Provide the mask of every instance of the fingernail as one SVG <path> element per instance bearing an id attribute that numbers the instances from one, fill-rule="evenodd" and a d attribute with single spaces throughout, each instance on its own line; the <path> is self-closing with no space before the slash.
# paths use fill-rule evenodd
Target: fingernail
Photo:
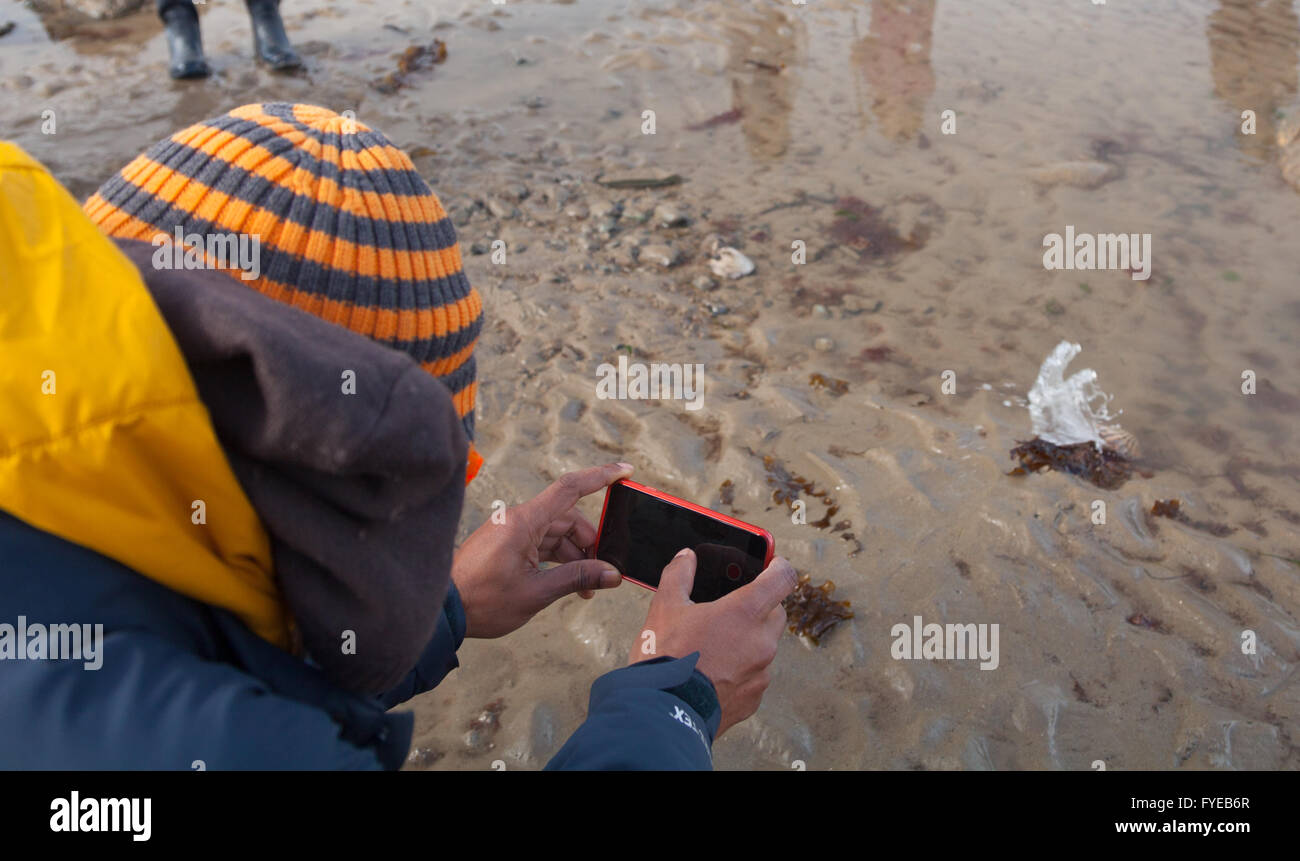
<path id="1" fill-rule="evenodd" d="M 608 569 L 601 572 L 599 576 L 599 584 L 601 588 L 611 588 L 618 585 L 621 581 L 621 576 L 618 571 L 612 569 Z"/>
<path id="2" fill-rule="evenodd" d="M 629 463 L 623 462 L 618 462 L 616 465 L 622 469 L 628 471 L 634 470 L 634 466 Z"/>
<path id="3" fill-rule="evenodd" d="M 690 548 L 684 548 L 678 552 L 674 558 L 683 556 L 687 554 L 692 552 Z"/>

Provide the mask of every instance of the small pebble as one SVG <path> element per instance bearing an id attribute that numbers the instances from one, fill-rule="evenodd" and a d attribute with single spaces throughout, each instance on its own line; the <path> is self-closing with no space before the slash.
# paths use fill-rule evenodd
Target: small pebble
<path id="1" fill-rule="evenodd" d="M 511 204 L 497 198 L 489 198 L 486 203 L 487 209 L 494 217 L 502 219 L 510 219 L 514 218 L 519 214 L 519 210 Z"/>
<path id="2" fill-rule="evenodd" d="M 695 277 L 692 283 L 695 288 L 699 290 L 711 290 L 717 288 L 717 283 L 713 278 L 702 274 Z"/>
<path id="3" fill-rule="evenodd" d="M 587 217 L 589 213 L 588 207 L 581 203 L 574 203 L 565 208 L 565 214 L 574 219 L 583 219 Z"/>
<path id="4" fill-rule="evenodd" d="M 830 316 L 830 312 L 826 306 L 822 304 L 815 304 L 812 309 L 813 312 L 816 316 L 825 318 Z"/>
<path id="5" fill-rule="evenodd" d="M 676 265 L 681 260 L 681 251 L 670 246 L 659 244 L 644 245 L 640 250 L 640 259 L 655 263 L 666 268 Z"/>
<path id="6" fill-rule="evenodd" d="M 408 756 L 407 761 L 409 764 L 418 768 L 426 768 L 434 764 L 443 756 L 442 752 L 429 748 L 413 748 Z"/>
<path id="7" fill-rule="evenodd" d="M 817 351 L 828 352 L 834 349 L 834 341 L 828 337 L 820 337 L 815 340 L 814 346 Z"/>
<path id="8" fill-rule="evenodd" d="M 530 193 L 528 187 L 521 183 L 510 183 L 503 189 L 501 193 L 504 198 L 513 202 L 517 203 L 527 198 Z"/>
<path id="9" fill-rule="evenodd" d="M 655 207 L 653 211 L 653 217 L 657 224 L 663 227 L 673 227 L 685 225 L 687 223 L 687 219 L 676 206 L 668 203 L 662 203 Z"/>
<path id="10" fill-rule="evenodd" d="M 600 218 L 609 217 L 615 219 L 621 216 L 623 207 L 620 203 L 603 198 L 599 198 L 591 201 L 589 210 L 592 217 Z"/>
<path id="11" fill-rule="evenodd" d="M 471 244 L 470 250 L 472 255 L 481 255 L 489 253 L 490 247 L 486 241 L 476 241 Z"/>

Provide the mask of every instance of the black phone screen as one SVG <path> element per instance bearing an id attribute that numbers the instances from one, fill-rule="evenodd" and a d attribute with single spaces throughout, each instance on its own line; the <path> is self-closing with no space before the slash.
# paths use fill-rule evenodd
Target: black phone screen
<path id="1" fill-rule="evenodd" d="M 596 557 L 612 564 L 625 576 L 657 589 L 662 571 L 682 548 L 691 548 L 697 556 L 697 566 L 691 598 L 696 603 L 715 600 L 756 578 L 763 569 L 768 544 L 764 537 L 621 484 L 614 484 L 608 490 Z"/>

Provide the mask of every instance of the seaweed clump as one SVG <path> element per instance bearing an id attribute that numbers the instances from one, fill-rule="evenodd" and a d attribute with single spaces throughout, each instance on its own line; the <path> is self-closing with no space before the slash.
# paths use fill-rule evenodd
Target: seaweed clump
<path id="1" fill-rule="evenodd" d="M 1175 498 L 1167 500 L 1156 500 L 1151 509 L 1151 515 L 1175 519 L 1179 519 L 1181 505 L 1179 500 Z"/>
<path id="2" fill-rule="evenodd" d="M 1065 445 L 1058 445 L 1039 438 L 1027 442 L 1022 442 L 1010 451 L 1010 456 L 1019 460 L 1021 465 L 1012 470 L 1008 475 L 1024 475 L 1047 468 L 1078 476 L 1103 489 L 1112 490 L 1122 486 L 1132 475 L 1132 465 L 1122 454 L 1107 448 L 1098 449 L 1091 441 Z"/>
<path id="3" fill-rule="evenodd" d="M 826 581 L 819 586 L 812 586 L 810 575 L 800 575 L 797 587 L 783 602 L 789 624 L 789 631 L 815 645 L 820 645 L 820 638 L 842 621 L 853 617 L 850 600 L 834 601 L 831 597 L 835 589 L 833 581 Z"/>
<path id="4" fill-rule="evenodd" d="M 799 500 L 802 493 L 821 500 L 827 507 L 825 515 L 819 520 L 811 522 L 812 526 L 821 529 L 831 528 L 832 518 L 839 510 L 839 505 L 826 491 L 817 489 L 813 481 L 791 472 L 772 455 L 765 455 L 762 460 L 767 473 L 766 480 L 769 486 L 773 487 L 772 498 L 776 504 L 789 505 Z M 846 529 L 850 524 L 844 520 L 843 524 Z"/>
<path id="5" fill-rule="evenodd" d="M 735 491 L 735 486 L 731 479 L 725 479 L 719 487 L 719 497 L 721 504 L 731 507 L 733 506 Z"/>
<path id="6" fill-rule="evenodd" d="M 441 40 L 436 39 L 428 45 L 416 44 L 409 46 L 398 59 L 396 65 L 396 70 L 372 82 L 372 86 L 381 93 L 390 95 L 409 85 L 408 77 L 414 72 L 423 70 L 444 62 L 447 57 L 447 45 Z"/>
<path id="7" fill-rule="evenodd" d="M 883 262 L 901 252 L 919 249 L 925 245 L 929 234 L 924 226 L 918 226 L 910 237 L 903 237 L 889 223 L 879 209 L 856 197 L 842 197 L 836 202 L 835 219 L 829 230 L 829 235 L 834 242 L 856 253 L 860 262 Z"/>
<path id="8" fill-rule="evenodd" d="M 809 385 L 814 388 L 825 390 L 834 397 L 839 397 L 845 394 L 849 391 L 849 386 L 848 382 L 844 380 L 826 376 L 820 373 L 812 373 L 809 378 Z"/>
<path id="9" fill-rule="evenodd" d="M 1182 510 L 1180 501 L 1175 498 L 1167 500 L 1156 500 L 1149 512 L 1150 517 L 1164 517 L 1219 537 L 1225 537 L 1236 532 L 1236 528 L 1228 524 L 1205 520 L 1192 519 L 1186 512 Z"/>

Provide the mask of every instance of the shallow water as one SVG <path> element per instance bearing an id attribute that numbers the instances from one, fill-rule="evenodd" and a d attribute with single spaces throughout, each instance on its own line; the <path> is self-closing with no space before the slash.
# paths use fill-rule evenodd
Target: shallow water
<path id="1" fill-rule="evenodd" d="M 252 100 L 308 101 L 350 110 L 409 149 L 453 216 L 490 320 L 480 347 L 479 445 L 489 461 L 471 491 L 464 528 L 483 522 L 494 499 L 522 502 L 563 471 L 618 458 L 636 464 L 638 480 L 766 526 L 797 569 L 834 582 L 857 614 L 812 649 L 787 637 L 761 711 L 716 744 L 719 768 L 1057 768 L 1296 768 L 1300 684 L 1300 465 L 1294 431 L 1300 412 L 1297 193 L 1282 180 L 1274 137 L 1279 114 L 1296 112 L 1299 24 L 1291 2 L 1177 2 L 1096 5 L 1035 2 L 631 2 L 287 3 L 286 23 L 310 64 L 306 75 L 282 79 L 250 66 L 251 36 L 243 11 L 225 4 L 203 11 L 205 43 L 218 76 L 198 85 L 169 82 L 158 24 L 150 14 L 44 33 L 39 18 L 12 2 L 0 7 L 19 27 L 0 40 L 0 126 L 82 197 L 148 144 L 188 123 Z M 625 660 L 650 596 L 628 584 L 591 602 L 568 598 L 507 640 L 466 644 L 458 674 L 415 703 L 423 762 L 437 768 L 540 768 L 582 717 L 590 679 Z M 1142 447 L 1141 473 L 1117 491 L 1102 491 L 1058 473 L 1009 478 L 1009 449 L 1030 434 L 1024 399 L 1045 356 L 1063 338 L 1084 345 L 1073 369 L 1091 366 Z M 669 402 L 598 401 L 596 368 L 622 345 L 647 362 L 703 363 L 708 383 L 701 411 Z M 1045 234 L 1077 232 L 1152 234 L 1152 277 L 1142 282 L 1121 271 L 1046 271 L 1042 261 Z M 891 659 L 891 626 L 920 616 L 927 622 L 999 624 L 1000 664 Z M 825 529 L 823 498 L 808 497 L 806 525 L 773 501 L 764 455 L 811 481 L 840 507 Z M 391 96 L 370 86 L 408 45 L 444 39 L 450 57 Z M 755 260 L 756 275 L 701 290 L 711 233 Z M 497 697 L 505 702 L 496 736 L 466 745 L 468 723 Z M 595 178 L 672 175 L 687 181 L 661 190 L 615 191 Z M 672 269 L 635 260 L 630 247 L 668 243 L 686 258 Z M 1156 499 L 1179 498 L 1191 524 L 1144 516 Z M 691 220 L 669 229 L 635 217 L 666 202 Z M 512 249 L 504 266 L 468 250 L 498 237 Z M 848 383 L 843 394 L 808 384 L 813 373 Z M 607 236 L 597 229 L 611 203 L 624 211 Z M 1239 134 L 1244 109 L 1257 112 L 1257 135 Z M 1258 635 L 1257 655 L 1241 654 L 1242 631 Z M 40 134 L 44 110 L 55 110 L 57 134 Z M 1242 394 L 1242 371 L 1255 371 L 1257 394 Z M 791 263 L 793 241 L 806 242 L 807 264 Z M 956 134 L 942 133 L 942 111 L 955 111 Z M 1106 524 L 1092 523 L 1093 501 L 1107 503 Z M 655 111 L 656 134 L 642 134 L 643 111 Z"/>

